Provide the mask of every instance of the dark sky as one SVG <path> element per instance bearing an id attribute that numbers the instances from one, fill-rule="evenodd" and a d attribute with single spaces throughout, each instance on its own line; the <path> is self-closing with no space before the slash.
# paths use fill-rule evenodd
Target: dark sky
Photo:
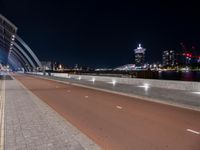
<path id="1" fill-rule="evenodd" d="M 180 42 L 184 42 L 189 49 L 193 44 L 196 48 L 196 52 L 200 50 L 200 11 L 198 3 L 178 1 L 151 1 L 147 2 L 143 1 L 107 0 L 108 1 L 100 0 L 70 0 L 72 1 L 64 0 L 0 0 L 0 13 L 5 16 L 18 27 L 18 34 L 26 41 L 36 54 L 40 60 L 48 60 L 57 61 L 72 66 L 79 64 L 94 67 L 113 67 L 134 62 L 134 50 L 140 42 L 147 50 L 147 56 L 146 61 L 151 62 L 161 61 L 161 53 L 163 50 L 172 49 L 177 51 L 181 50 Z"/>

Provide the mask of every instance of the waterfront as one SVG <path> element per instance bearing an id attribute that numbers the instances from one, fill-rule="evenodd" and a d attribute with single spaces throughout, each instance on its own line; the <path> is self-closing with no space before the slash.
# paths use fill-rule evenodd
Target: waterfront
<path id="1" fill-rule="evenodd" d="M 155 71 L 145 70 L 119 71 L 108 70 L 100 71 L 85 71 L 81 70 L 77 71 L 67 70 L 69 71 L 51 71 L 49 72 L 56 73 L 66 73 L 79 75 L 102 76 L 114 77 L 131 78 L 139 78 L 150 79 L 169 80 L 188 81 L 195 81 L 199 82 L 200 80 L 200 71 L 162 71 Z"/>
<path id="2" fill-rule="evenodd" d="M 175 80 L 188 81 L 200 81 L 200 71 L 190 71 L 186 72 L 185 70 L 185 72 L 179 71 L 180 72 L 174 71 L 162 71 L 158 72 L 158 77 L 157 79 L 171 80 Z"/>

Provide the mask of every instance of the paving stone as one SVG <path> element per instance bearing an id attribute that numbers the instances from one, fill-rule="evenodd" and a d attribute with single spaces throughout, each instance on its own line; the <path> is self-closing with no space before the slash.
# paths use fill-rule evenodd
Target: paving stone
<path id="1" fill-rule="evenodd" d="M 46 104 L 21 85 L 18 81 L 14 80 L 7 80 L 6 83 L 6 89 L 5 112 L 5 150 L 83 150 L 87 149 L 96 150 L 100 149 L 96 144 L 65 120 Z M 83 135 L 84 138 L 81 141 L 78 135 Z M 87 146 L 89 145 L 96 145 L 94 146 Z"/>

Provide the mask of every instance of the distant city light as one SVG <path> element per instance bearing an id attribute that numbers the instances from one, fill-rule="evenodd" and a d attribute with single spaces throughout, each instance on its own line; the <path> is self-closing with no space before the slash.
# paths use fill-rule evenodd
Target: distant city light
<path id="1" fill-rule="evenodd" d="M 60 63 L 59 65 L 59 69 L 62 69 L 62 65 Z"/>
<path id="2" fill-rule="evenodd" d="M 145 50 L 147 50 L 142 47 L 141 48 L 141 44 L 138 45 L 140 46 L 136 47 L 138 48 L 134 50 L 136 54 L 137 53 L 145 53 Z"/>
<path id="3" fill-rule="evenodd" d="M 144 65 L 145 57 L 145 53 L 146 49 L 141 46 L 141 44 L 139 44 L 139 45 L 135 50 L 134 48 L 135 58 L 135 63 L 137 67 L 142 67 Z"/>

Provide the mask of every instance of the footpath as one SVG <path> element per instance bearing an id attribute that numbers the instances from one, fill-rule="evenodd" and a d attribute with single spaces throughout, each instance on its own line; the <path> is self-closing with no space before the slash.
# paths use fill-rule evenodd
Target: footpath
<path id="1" fill-rule="evenodd" d="M 18 81 L 14 79 L 15 80 L 7 80 L 5 81 L 1 80 L 0 82 L 5 82 L 5 94 L 4 117 L 5 115 L 4 121 L 3 137 L 0 139 L 4 139 L 1 149 L 10 150 L 98 150 L 101 148 L 94 143 L 94 142 L 72 125 L 61 117 L 61 116 L 46 104 L 29 91 Z M 1 123 L 2 126 L 2 120 Z"/>

